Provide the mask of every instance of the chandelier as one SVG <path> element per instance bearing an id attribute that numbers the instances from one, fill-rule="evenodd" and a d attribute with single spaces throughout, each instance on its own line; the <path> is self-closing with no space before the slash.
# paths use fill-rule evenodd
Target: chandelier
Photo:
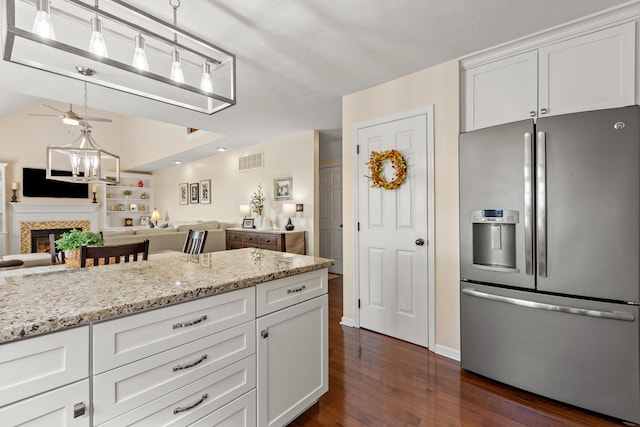
<path id="1" fill-rule="evenodd" d="M 104 150 L 95 140 L 92 135 L 91 127 L 88 122 L 87 91 L 87 83 L 84 82 L 84 117 L 80 118 L 80 124 L 82 125 L 80 137 L 70 144 L 62 146 L 47 146 L 47 157 L 46 178 L 53 180 L 78 183 L 96 183 L 100 182 L 109 183 L 119 182 L 120 172 L 120 157 Z M 108 170 L 110 179 L 105 175 Z"/>
<path id="2" fill-rule="evenodd" d="M 173 23 L 166 22 L 121 0 L 6 0 L 7 28 L 5 42 L 4 60 L 99 85 L 207 114 L 216 113 L 235 104 L 235 55 L 228 52 L 178 27 L 177 16 L 180 0 L 168 0 L 173 10 Z M 83 70 L 93 70 L 89 74 Z"/>

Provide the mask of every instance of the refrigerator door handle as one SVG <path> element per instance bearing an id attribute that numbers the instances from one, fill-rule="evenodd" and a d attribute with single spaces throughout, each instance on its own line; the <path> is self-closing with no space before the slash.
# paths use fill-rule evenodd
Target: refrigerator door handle
<path id="1" fill-rule="evenodd" d="M 525 258 L 525 275 L 534 275 L 533 266 L 533 176 L 532 172 L 533 162 L 533 157 L 532 134 L 527 131 L 524 136 L 524 220 L 525 246 L 524 250 Z"/>
<path id="2" fill-rule="evenodd" d="M 537 225 L 537 251 L 538 275 L 541 277 L 547 277 L 547 257 L 546 234 L 547 229 L 546 218 L 546 133 L 541 131 L 537 133 L 536 172 L 537 181 L 536 184 L 536 203 Z"/>
<path id="3" fill-rule="evenodd" d="M 462 291 L 463 294 L 492 301 L 506 303 L 519 306 L 535 309 L 559 312 L 576 315 L 591 317 L 633 322 L 635 318 L 634 314 L 623 312 L 616 312 L 595 310 L 544 303 L 497 295 L 483 292 L 470 288 L 463 288 Z"/>

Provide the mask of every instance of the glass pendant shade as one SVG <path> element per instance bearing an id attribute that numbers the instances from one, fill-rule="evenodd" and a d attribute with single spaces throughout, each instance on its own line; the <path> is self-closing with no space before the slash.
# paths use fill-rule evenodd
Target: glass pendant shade
<path id="1" fill-rule="evenodd" d="M 200 87 L 203 91 L 211 93 L 213 92 L 213 84 L 211 75 L 210 66 L 208 63 L 204 63 L 206 64 L 203 64 L 203 72 L 201 80 Z"/>
<path id="2" fill-rule="evenodd" d="M 91 18 L 92 28 L 92 32 L 89 47 L 89 51 L 99 56 L 104 57 L 108 57 L 108 53 L 106 44 L 103 36 L 102 29 L 102 22 L 97 17 Z"/>
<path id="3" fill-rule="evenodd" d="M 55 39 L 55 34 L 53 26 L 51 19 L 50 11 L 49 0 L 37 0 L 37 10 L 36 15 L 33 26 L 32 32 L 46 38 Z"/>
<path id="4" fill-rule="evenodd" d="M 84 183 L 91 182 L 110 182 L 103 175 L 103 171 L 109 171 L 110 177 L 115 170 L 116 177 L 116 181 L 119 181 L 120 168 L 120 157 L 103 150 L 92 137 L 90 128 L 85 127 L 81 129 L 81 135 L 77 140 L 70 144 L 63 146 L 51 146 L 47 147 L 47 178 L 60 181 Z M 56 170 L 67 170 L 71 165 L 71 176 L 66 175 L 62 176 L 52 172 Z"/>
<path id="5" fill-rule="evenodd" d="M 143 37 L 139 33 L 135 38 L 135 47 L 133 60 L 132 65 L 137 68 L 144 71 L 149 71 L 149 66 L 146 55 L 145 48 L 145 42 Z"/>
<path id="6" fill-rule="evenodd" d="M 171 67 L 170 78 L 176 82 L 181 83 L 185 83 L 184 74 L 182 69 L 182 65 L 180 61 L 180 56 L 178 51 L 174 49 L 172 56 L 172 63 Z"/>

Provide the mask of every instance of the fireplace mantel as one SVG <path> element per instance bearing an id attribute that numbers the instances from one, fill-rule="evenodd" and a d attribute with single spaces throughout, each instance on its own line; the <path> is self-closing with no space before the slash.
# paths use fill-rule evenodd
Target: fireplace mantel
<path id="1" fill-rule="evenodd" d="M 81 203 L 29 203 L 19 202 L 17 203 L 10 203 L 10 215 L 9 244 L 11 254 L 16 254 L 21 253 L 21 223 L 26 222 L 45 222 L 68 221 L 89 221 L 91 231 L 99 231 L 99 204 L 87 202 Z"/>

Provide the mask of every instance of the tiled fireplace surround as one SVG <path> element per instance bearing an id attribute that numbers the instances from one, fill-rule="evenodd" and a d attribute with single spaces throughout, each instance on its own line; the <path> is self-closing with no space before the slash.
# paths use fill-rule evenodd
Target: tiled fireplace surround
<path id="1" fill-rule="evenodd" d="M 31 253 L 31 230 L 37 230 L 69 228 L 75 227 L 95 231 L 99 231 L 99 217 L 98 204 L 87 202 L 83 203 L 10 203 L 11 210 L 9 236 L 9 254 Z"/>

